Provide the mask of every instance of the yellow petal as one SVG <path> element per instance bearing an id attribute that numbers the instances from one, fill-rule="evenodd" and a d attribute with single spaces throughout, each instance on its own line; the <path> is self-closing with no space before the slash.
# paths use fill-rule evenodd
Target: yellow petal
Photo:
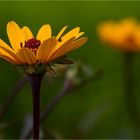
<path id="1" fill-rule="evenodd" d="M 61 38 L 63 43 L 70 39 L 70 38 L 75 37 L 79 34 L 80 29 L 81 28 L 77 27 L 73 29 L 63 36 Z"/>
<path id="2" fill-rule="evenodd" d="M 64 26 L 57 35 L 56 37 L 57 41 L 62 35 L 68 26 Z"/>
<path id="3" fill-rule="evenodd" d="M 8 57 L 15 60 L 16 61 L 18 62 L 16 63 L 20 63 L 20 61 L 17 56 L 13 51 L 11 51 L 8 49 L 2 46 L 0 46 L 0 54 Z"/>
<path id="4" fill-rule="evenodd" d="M 31 65 L 36 63 L 37 62 L 35 54 L 29 49 L 25 48 L 21 48 L 18 52 L 17 54 L 19 58 L 22 62 L 23 63 Z"/>
<path id="5" fill-rule="evenodd" d="M 51 37 L 51 28 L 49 24 L 45 24 L 47 25 L 43 25 L 40 29 L 37 35 L 37 39 L 41 41 L 42 42 L 46 40 Z"/>
<path id="6" fill-rule="evenodd" d="M 24 43 L 25 39 L 24 41 L 24 37 L 20 28 L 14 21 L 10 21 L 7 25 L 7 32 L 9 40 L 12 46 L 16 53 L 17 51 L 18 53 L 18 49 L 19 50 L 21 46 L 20 47 L 21 43 Z"/>
<path id="7" fill-rule="evenodd" d="M 55 50 L 50 54 L 48 60 L 49 58 L 49 61 L 53 60 L 61 56 L 65 55 L 65 49 L 66 51 L 68 47 L 69 48 L 72 44 L 75 38 L 74 36 L 73 38 L 72 38 L 67 41 L 60 47 L 56 50 Z"/>
<path id="8" fill-rule="evenodd" d="M 87 37 L 84 37 L 77 40 L 74 40 L 74 38 L 71 39 L 65 43 L 64 42 L 64 46 L 63 44 L 57 51 L 56 49 L 56 53 L 55 51 L 50 58 L 49 59 L 49 60 L 53 60 L 70 52 L 74 50 L 82 45 L 88 40 Z"/>
<path id="9" fill-rule="evenodd" d="M 14 50 L 1 39 L 0 40 L 0 46 L 2 46 L 11 51 L 12 51 Z"/>
<path id="10" fill-rule="evenodd" d="M 16 65 L 19 64 L 15 59 L 12 59 L 12 58 L 2 54 L 0 54 L 0 57 L 5 60 L 12 64 Z"/>
<path id="11" fill-rule="evenodd" d="M 66 53 L 70 52 L 78 48 L 84 44 L 86 41 L 87 43 L 88 38 L 86 37 L 82 37 L 84 38 L 81 38 L 77 40 L 75 40 L 72 44 L 65 52 Z"/>
<path id="12" fill-rule="evenodd" d="M 84 32 L 80 32 L 76 37 L 76 39 L 77 39 L 84 34 Z"/>
<path id="13" fill-rule="evenodd" d="M 33 36 L 33 35 L 30 29 L 26 26 L 25 25 L 22 29 L 22 32 L 26 41 L 34 37 Z"/>
<path id="14" fill-rule="evenodd" d="M 37 52 L 37 58 L 40 62 L 45 63 L 47 60 L 49 55 L 54 49 L 57 43 L 57 42 L 56 38 L 49 38 L 49 39 L 43 42 L 39 48 Z"/>

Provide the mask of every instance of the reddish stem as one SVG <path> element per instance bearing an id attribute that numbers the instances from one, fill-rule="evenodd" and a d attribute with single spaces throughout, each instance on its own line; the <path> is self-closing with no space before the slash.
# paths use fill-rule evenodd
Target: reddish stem
<path id="1" fill-rule="evenodd" d="M 33 138 L 34 140 L 38 140 L 39 138 L 40 122 L 40 94 L 41 82 L 44 74 L 29 74 L 28 76 L 30 83 L 32 91 L 33 103 Z"/>

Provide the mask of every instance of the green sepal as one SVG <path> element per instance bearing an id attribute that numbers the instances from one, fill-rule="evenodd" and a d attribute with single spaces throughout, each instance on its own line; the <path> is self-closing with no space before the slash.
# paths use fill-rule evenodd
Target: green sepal
<path id="1" fill-rule="evenodd" d="M 29 74 L 34 74 L 45 73 L 46 71 L 46 64 L 38 63 L 34 65 L 29 65 L 25 64 L 27 65 L 23 64 L 25 65 L 19 65 L 15 67 L 19 67 L 17 68 L 22 72 Z"/>
<path id="2" fill-rule="evenodd" d="M 63 60 L 58 62 L 58 64 L 73 64 L 75 62 L 71 59 L 67 58 Z"/>
<path id="3" fill-rule="evenodd" d="M 67 58 L 67 55 L 63 55 L 65 56 L 62 56 L 50 62 L 53 64 L 73 64 L 75 62 L 71 59 Z"/>
<path id="4" fill-rule="evenodd" d="M 51 61 L 52 64 L 56 64 L 62 61 L 67 58 L 67 55 L 63 55 L 65 56 L 60 56 L 60 57 Z"/>

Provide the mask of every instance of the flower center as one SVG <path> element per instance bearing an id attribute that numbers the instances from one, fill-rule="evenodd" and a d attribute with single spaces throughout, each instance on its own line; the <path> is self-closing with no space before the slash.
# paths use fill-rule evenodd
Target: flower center
<path id="1" fill-rule="evenodd" d="M 33 39 L 29 39 L 28 41 L 25 41 L 25 47 L 24 45 L 25 48 L 34 49 L 38 49 L 39 45 L 40 47 L 41 41 L 34 38 L 31 38 Z"/>
<path id="2" fill-rule="evenodd" d="M 33 38 L 31 39 L 30 39 L 26 41 L 25 42 L 25 46 L 23 47 L 31 49 L 36 55 L 37 50 L 41 43 L 41 41 L 34 38 Z M 22 43 L 21 46 L 22 48 Z"/>

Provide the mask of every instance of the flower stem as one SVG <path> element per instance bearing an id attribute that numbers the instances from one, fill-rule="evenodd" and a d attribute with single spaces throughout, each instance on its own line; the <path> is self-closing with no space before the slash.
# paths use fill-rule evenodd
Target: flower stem
<path id="1" fill-rule="evenodd" d="M 41 82 L 44 75 L 45 74 L 40 73 L 42 74 L 28 74 L 28 76 L 32 90 L 33 104 L 33 138 L 34 140 L 37 139 L 35 140 L 39 139 L 40 122 L 40 94 Z"/>
<path id="2" fill-rule="evenodd" d="M 125 53 L 124 56 L 124 81 L 125 91 L 125 95 L 126 105 L 132 121 L 133 121 L 134 124 L 136 129 L 135 132 L 135 136 L 136 138 L 139 134 L 140 133 L 136 131 L 139 131 L 140 127 L 140 115 L 138 110 L 139 110 L 137 105 L 136 98 L 134 92 L 134 71 L 133 67 L 134 69 L 133 63 L 134 61 L 133 60 L 134 54 L 132 53 Z"/>

